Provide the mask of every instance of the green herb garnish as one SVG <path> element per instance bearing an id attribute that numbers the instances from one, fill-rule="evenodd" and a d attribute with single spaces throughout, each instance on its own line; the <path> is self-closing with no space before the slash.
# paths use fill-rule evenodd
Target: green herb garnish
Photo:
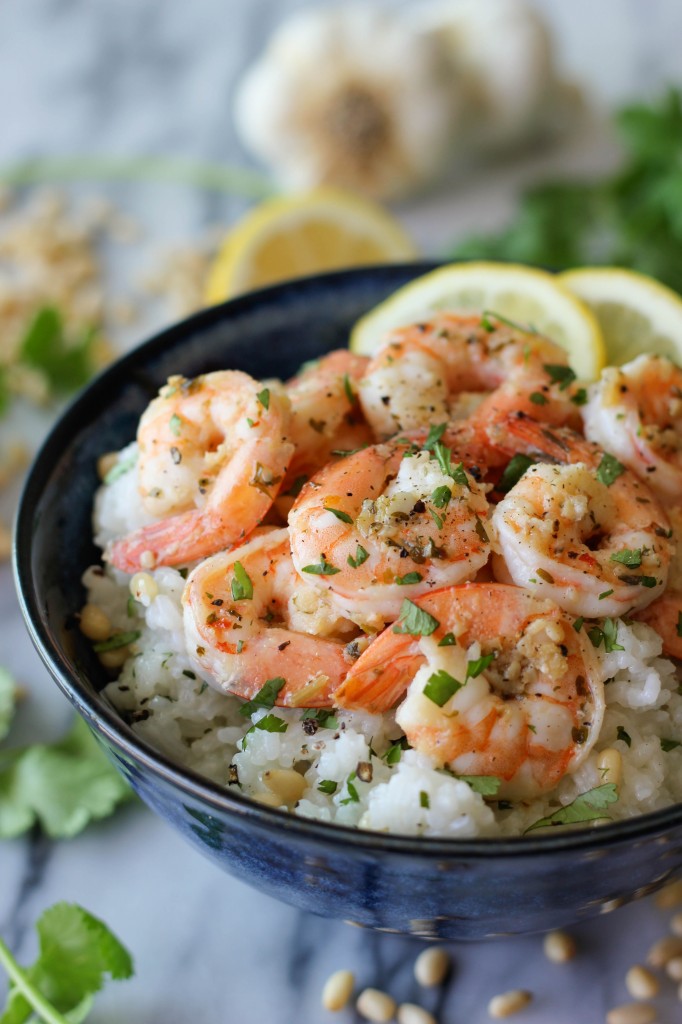
<path id="1" fill-rule="evenodd" d="M 625 472 L 625 467 L 613 456 L 609 453 L 605 451 L 597 469 L 596 476 L 599 481 L 609 488 L 621 474 Z"/>
<path id="2" fill-rule="evenodd" d="M 336 716 L 333 711 L 325 708 L 313 709 L 315 708 L 308 708 L 301 714 L 301 721 L 305 721 L 311 719 L 316 721 L 321 728 L 338 729 L 339 724 Z"/>
<path id="3" fill-rule="evenodd" d="M 263 390 L 258 393 L 256 397 L 261 405 L 266 411 L 269 410 L 270 398 L 270 391 L 268 388 L 264 388 Z"/>
<path id="4" fill-rule="evenodd" d="M 257 710 L 262 709 L 270 709 L 274 707 L 278 696 L 280 692 L 286 684 L 286 680 L 282 677 L 275 677 L 266 681 L 253 698 L 241 705 L 239 711 L 242 716 L 249 717 Z"/>
<path id="5" fill-rule="evenodd" d="M 353 390 L 349 375 L 346 373 L 343 378 L 343 384 L 345 393 L 350 405 L 353 406 L 357 403 L 357 396 Z"/>
<path id="6" fill-rule="evenodd" d="M 660 740 L 660 745 L 663 752 L 669 752 L 674 749 L 682 746 L 682 742 L 674 740 L 661 737 Z"/>
<path id="7" fill-rule="evenodd" d="M 618 628 L 617 621 L 613 619 L 608 618 L 603 621 L 603 628 L 593 627 L 588 630 L 588 636 L 594 647 L 598 648 L 603 642 L 606 653 L 610 653 L 620 650 L 624 650 L 623 646 L 617 643 Z"/>
<path id="8" fill-rule="evenodd" d="M 543 393 L 539 392 L 533 392 L 528 396 L 531 402 L 536 405 L 543 405 L 548 404 L 548 399 Z"/>
<path id="9" fill-rule="evenodd" d="M 112 634 L 110 637 L 103 641 L 93 644 L 93 650 L 98 653 L 101 653 L 121 648 L 127 646 L 137 640 L 141 635 L 141 631 L 136 630 Z"/>
<path id="10" fill-rule="evenodd" d="M 433 491 L 430 497 L 430 501 L 438 508 L 446 508 L 452 497 L 452 491 L 447 485 L 441 485 Z"/>
<path id="11" fill-rule="evenodd" d="M 415 570 L 403 576 L 396 576 L 395 579 L 396 584 L 401 585 L 407 585 L 419 583 L 423 578 L 421 574 Z"/>
<path id="12" fill-rule="evenodd" d="M 405 599 L 402 604 L 398 622 L 393 628 L 393 633 L 427 636 L 431 635 L 439 626 L 439 622 L 427 612 L 408 599 Z"/>
<path id="13" fill-rule="evenodd" d="M 240 561 L 235 561 L 233 568 L 233 578 L 231 582 L 231 590 L 233 601 L 244 600 L 249 600 L 253 598 L 253 587 L 252 582 L 245 569 Z"/>
<path id="14" fill-rule="evenodd" d="M 562 391 L 567 389 L 576 378 L 576 374 L 570 367 L 559 364 L 543 364 L 543 368 L 550 377 L 553 383 L 558 383 Z"/>
<path id="15" fill-rule="evenodd" d="M 499 789 L 501 784 L 501 779 L 495 776 L 479 775 L 458 775 L 457 778 L 461 781 L 465 782 L 476 792 L 483 796 L 495 796 Z"/>
<path id="16" fill-rule="evenodd" d="M 326 561 L 323 555 L 321 555 L 319 563 L 302 567 L 301 571 L 307 573 L 315 575 L 326 576 L 333 575 L 342 571 Z"/>
<path id="17" fill-rule="evenodd" d="M 423 689 L 423 694 L 434 703 L 441 707 L 464 685 L 444 670 L 441 669 L 431 675 Z"/>
<path id="18" fill-rule="evenodd" d="M 353 519 L 349 514 L 342 510 L 328 506 L 329 505 L 324 505 L 323 507 L 325 511 L 332 513 L 336 518 L 345 523 L 349 524 L 353 524 Z"/>
<path id="19" fill-rule="evenodd" d="M 617 562 L 632 568 L 639 568 L 642 563 L 642 559 L 643 549 L 624 549 L 611 555 L 610 561 Z"/>
<path id="20" fill-rule="evenodd" d="M 420 807 L 426 809 L 430 809 L 430 800 L 429 795 L 426 791 L 422 790 L 420 793 Z"/>
<path id="21" fill-rule="evenodd" d="M 630 748 L 632 741 L 630 736 L 624 728 L 624 727 L 619 725 L 617 728 L 617 739 L 623 741 Z"/>
<path id="22" fill-rule="evenodd" d="M 338 783 L 333 780 L 321 780 L 317 786 L 317 790 L 328 795 L 333 795 L 336 791 L 338 787 Z"/>
<path id="23" fill-rule="evenodd" d="M 517 453 L 511 459 L 505 468 L 499 481 L 496 489 L 500 492 L 505 494 L 515 486 L 530 466 L 534 465 L 534 460 L 523 454 Z"/>
<path id="24" fill-rule="evenodd" d="M 447 632 L 441 639 L 438 643 L 438 647 L 455 646 L 458 644 L 456 638 L 452 632 Z"/>
<path id="25" fill-rule="evenodd" d="M 525 834 L 540 828 L 573 824 L 605 819 L 610 819 L 610 815 L 604 813 L 604 809 L 618 800 L 618 791 L 616 785 L 612 783 L 606 783 L 592 789 L 578 796 L 572 803 L 560 808 L 548 816 L 539 819 L 525 830 Z"/>
<path id="26" fill-rule="evenodd" d="M 369 558 L 369 554 L 362 545 L 358 544 L 356 550 L 355 557 L 349 555 L 347 558 L 347 562 L 352 568 L 356 569 L 361 565 Z"/>

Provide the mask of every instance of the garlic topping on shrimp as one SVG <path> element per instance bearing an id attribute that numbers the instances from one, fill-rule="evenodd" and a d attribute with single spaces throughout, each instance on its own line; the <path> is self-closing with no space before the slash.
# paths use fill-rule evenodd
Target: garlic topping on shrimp
<path id="1" fill-rule="evenodd" d="M 667 509 L 673 533 L 674 552 L 671 562 L 667 588 L 664 593 L 648 606 L 632 615 L 635 620 L 644 622 L 656 631 L 663 641 L 663 654 L 682 660 L 682 505 Z"/>
<path id="2" fill-rule="evenodd" d="M 665 590 L 672 551 L 668 518 L 659 502 L 646 485 L 611 456 L 567 429 L 549 430 L 524 417 L 511 417 L 493 433 L 502 445 L 552 464 L 533 464 L 494 509 L 492 520 L 507 572 L 514 583 L 555 601 L 565 610 L 584 617 L 620 616 L 650 604 Z"/>
<path id="3" fill-rule="evenodd" d="M 395 716 L 410 745 L 460 776 L 494 776 L 502 782 L 495 796 L 522 800 L 553 789 L 564 775 L 574 771 L 585 758 L 598 737 L 604 711 L 604 694 L 594 651 L 587 637 L 573 629 L 573 622 L 555 603 L 534 597 L 520 588 L 501 584 L 465 584 L 418 597 L 396 627 L 388 627 L 361 656 L 333 697 L 336 706 L 378 713 L 387 710 L 408 691 Z"/>
<path id="4" fill-rule="evenodd" d="M 590 390 L 590 398 L 583 410 L 586 436 L 604 447 L 644 480 L 662 500 L 676 504 L 682 503 L 682 370 L 666 357 L 646 354 L 620 367 L 608 367 L 602 371 L 601 379 Z"/>
<path id="5" fill-rule="evenodd" d="M 367 448 L 323 469 L 302 490 L 289 515 L 293 561 L 299 573 L 330 593 L 343 613 L 366 629 L 375 630 L 398 616 L 403 598 L 469 579 L 487 562 L 491 546 L 486 524 L 488 505 L 484 490 L 468 469 L 475 460 L 467 446 L 465 432 L 452 431 L 428 451 L 404 439 Z"/>
<path id="6" fill-rule="evenodd" d="M 282 684 L 272 702 L 282 706 L 318 707 L 331 705 L 330 694 L 344 678 L 353 659 L 342 636 L 358 631 L 332 609 L 326 595 L 302 581 L 292 566 L 287 529 L 265 530 L 244 546 L 214 555 L 199 564 L 190 574 L 182 597 L 187 648 L 195 670 L 219 690 L 252 699 L 269 679 L 277 678 Z"/>
<path id="7" fill-rule="evenodd" d="M 398 432 L 417 429 L 429 423 L 451 419 L 458 415 L 458 396 L 465 395 L 468 404 L 471 392 L 492 393 L 504 385 L 498 399 L 504 414 L 513 406 L 534 413 L 537 418 L 556 423 L 579 421 L 579 415 L 567 389 L 574 377 L 568 366 L 565 350 L 530 330 L 526 331 L 501 321 L 493 314 L 478 316 L 438 313 L 430 320 L 393 330 L 382 348 L 370 363 L 359 387 L 360 400 L 367 418 L 379 438 L 386 438 Z M 486 412 L 487 419 L 497 406 L 493 405 Z"/>
<path id="8" fill-rule="evenodd" d="M 156 565 L 172 565 L 192 561 L 234 544 L 246 538 L 271 507 L 295 449 L 288 437 L 289 403 L 280 386 L 266 386 L 240 371 L 214 371 L 191 380 L 172 376 L 143 414 L 138 427 L 138 486 L 146 511 L 163 518 L 113 543 L 108 558 L 118 568 L 129 573 Z"/>

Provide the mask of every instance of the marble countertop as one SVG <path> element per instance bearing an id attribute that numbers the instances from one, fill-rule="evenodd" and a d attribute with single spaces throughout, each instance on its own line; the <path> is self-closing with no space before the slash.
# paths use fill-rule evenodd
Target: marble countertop
<path id="1" fill-rule="evenodd" d="M 421 946 L 416 940 L 372 933 L 299 912 L 237 882 L 206 861 L 140 804 L 129 806 L 69 842 L 52 842 L 37 834 L 0 845 L 0 934 L 26 962 L 34 951 L 33 923 L 45 907 L 58 900 L 78 901 L 112 926 L 136 957 L 136 979 L 107 986 L 90 1018 L 96 1024 L 163 1022 L 169 1024 L 257 1021 L 267 1024 L 309 1024 L 328 1019 L 318 1002 L 326 975 L 343 965 L 356 973 L 359 985 L 386 987 L 400 1000 L 421 1001 L 445 1024 L 483 1024 L 489 997 L 508 988 L 528 988 L 536 998 L 517 1020 L 566 1024 L 601 1022 L 608 1008 L 627 999 L 623 974 L 666 929 L 665 916 L 647 899 L 575 928 L 579 954 L 569 965 L 548 964 L 537 937 L 451 947 L 455 970 L 444 992 L 418 992 L 410 967 Z M 164 153 L 193 159 L 245 161 L 228 117 L 231 84 L 277 20 L 303 3 L 287 0 L 121 0 L 108 5 L 90 0 L 6 0 L 0 8 L 0 164 L 40 155 Z M 676 0 L 571 0 L 535 0 L 556 28 L 562 67 L 585 83 L 597 108 L 655 92 L 667 81 L 678 79 L 682 8 Z M 427 252 L 436 252 L 459 231 L 495 226 L 509 214 L 520 186 L 549 172 L 586 173 L 614 164 L 616 145 L 597 116 L 582 127 L 580 135 L 553 148 L 485 171 L 397 211 Z M 30 698 L 21 708 L 15 734 L 17 742 L 60 734 L 69 720 L 69 708 L 49 679 L 25 634 L 7 566 L 0 568 L 0 661 L 30 688 Z M 160 242 L 190 240 L 214 222 L 228 223 L 244 206 L 243 200 L 168 186 L 110 186 L 107 193 L 141 221 L 150 247 Z M 660 1024 L 682 1020 L 673 985 L 667 984 L 657 1002 Z M 142 337 L 150 322 L 129 337 L 130 344 Z M 115 272 L 126 273 L 121 253 Z M 46 424 L 31 425 L 37 437 Z"/>

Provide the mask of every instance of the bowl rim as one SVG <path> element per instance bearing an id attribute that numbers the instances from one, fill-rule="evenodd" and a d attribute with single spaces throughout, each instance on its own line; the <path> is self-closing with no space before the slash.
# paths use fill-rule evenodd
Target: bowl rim
<path id="1" fill-rule="evenodd" d="M 413 261 L 326 272 L 258 289 L 196 313 L 157 332 L 112 363 L 85 386 L 57 419 L 35 456 L 23 487 L 16 515 L 13 546 L 13 570 L 19 604 L 30 639 L 55 682 L 92 729 L 124 756 L 167 784 L 222 815 L 235 815 L 267 830 L 273 829 L 299 840 L 314 839 L 318 844 L 334 846 L 347 845 L 368 854 L 384 855 L 389 853 L 452 860 L 474 857 L 486 859 L 536 857 L 559 851 L 591 851 L 651 837 L 682 825 L 682 803 L 634 817 L 574 831 L 556 830 L 539 835 L 469 838 L 429 837 L 371 831 L 300 816 L 262 805 L 175 762 L 140 738 L 103 698 L 71 672 L 62 649 L 47 629 L 37 590 L 33 584 L 31 547 L 33 514 L 55 464 L 73 442 L 88 426 L 92 407 L 101 408 L 111 382 L 126 376 L 131 367 L 187 336 L 195 335 L 217 323 L 265 303 L 278 303 L 291 289 L 333 287 L 337 281 L 349 285 L 368 274 L 387 277 L 411 275 L 408 280 L 443 265 L 438 261 Z"/>

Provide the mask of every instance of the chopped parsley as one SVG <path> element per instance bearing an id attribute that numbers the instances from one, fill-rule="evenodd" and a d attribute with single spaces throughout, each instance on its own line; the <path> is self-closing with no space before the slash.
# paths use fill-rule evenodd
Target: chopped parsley
<path id="1" fill-rule="evenodd" d="M 423 694 L 434 703 L 441 707 L 464 685 L 444 670 L 441 669 L 431 675 L 423 689 Z"/>
<path id="2" fill-rule="evenodd" d="M 455 646 L 458 644 L 456 638 L 452 632 L 447 632 L 438 643 L 438 647 Z"/>
<path id="3" fill-rule="evenodd" d="M 114 482 L 128 472 L 135 466 L 138 457 L 137 452 L 130 452 L 124 459 L 120 459 L 105 475 L 103 482 L 108 485 Z"/>
<path id="4" fill-rule="evenodd" d="M 630 736 L 623 726 L 619 725 L 617 728 L 617 739 L 622 741 L 630 748 L 632 741 Z"/>
<path id="5" fill-rule="evenodd" d="M 396 584 L 401 585 L 407 585 L 419 583 L 423 578 L 421 574 L 415 570 L 403 576 L 396 576 L 395 579 Z"/>
<path id="6" fill-rule="evenodd" d="M 322 556 L 321 554 L 319 563 L 302 567 L 301 571 L 314 575 L 327 576 L 339 573 L 341 570 L 335 567 L 326 561 L 323 554 Z"/>
<path id="7" fill-rule="evenodd" d="M 548 404 L 548 400 L 546 396 L 542 393 L 537 391 L 530 393 L 529 398 L 533 404 L 542 406 L 543 405 Z"/>
<path id="8" fill-rule="evenodd" d="M 580 616 L 573 622 L 573 627 L 576 632 L 580 632 L 584 622 L 584 617 Z"/>
<path id="9" fill-rule="evenodd" d="M 501 784 L 501 779 L 495 776 L 481 775 L 458 775 L 457 778 L 461 781 L 465 782 L 477 793 L 483 796 L 493 796 L 497 794 Z"/>
<path id="10" fill-rule="evenodd" d="M 98 653 L 101 653 L 121 648 L 127 646 L 137 640 L 142 635 L 138 629 L 133 631 L 127 631 L 113 634 L 106 640 L 93 644 L 93 650 Z"/>
<path id="11" fill-rule="evenodd" d="M 358 568 L 361 565 L 369 558 L 369 554 L 362 545 L 358 544 L 356 550 L 355 557 L 349 555 L 347 558 L 347 563 L 354 569 Z"/>
<path id="12" fill-rule="evenodd" d="M 176 436 L 180 436 L 182 424 L 182 420 L 178 415 L 174 413 L 170 418 L 169 424 L 171 432 Z"/>
<path id="13" fill-rule="evenodd" d="M 234 601 L 253 598 L 253 586 L 251 580 L 240 561 L 235 561 L 233 568 L 234 575 L 231 584 L 231 590 L 232 596 Z"/>
<path id="14" fill-rule="evenodd" d="M 387 765 L 392 766 L 400 762 L 403 750 L 411 749 L 407 739 L 404 735 L 401 739 L 392 744 L 384 754 L 383 758 Z"/>
<path id="15" fill-rule="evenodd" d="M 301 721 L 313 720 L 317 722 L 320 727 L 331 729 L 337 729 L 339 724 L 337 718 L 331 709 L 323 708 L 308 708 L 301 714 Z"/>
<path id="16" fill-rule="evenodd" d="M 471 678 L 475 678 L 483 672 L 492 662 L 496 656 L 495 652 L 491 652 L 491 653 L 474 660 L 469 660 L 467 663 L 465 681 Z"/>
<path id="17" fill-rule="evenodd" d="M 610 596 L 614 593 L 613 589 L 610 589 L 603 592 L 598 595 L 598 600 L 602 600 Z"/>
<path id="18" fill-rule="evenodd" d="M 570 367 L 557 364 L 543 364 L 543 368 L 550 377 L 553 383 L 558 383 L 561 391 L 566 390 L 576 379 L 576 374 Z"/>
<path id="19" fill-rule="evenodd" d="M 596 476 L 597 480 L 609 488 L 621 474 L 625 472 L 625 468 L 614 456 L 605 451 L 597 469 Z"/>
<path id="20" fill-rule="evenodd" d="M 515 486 L 530 466 L 534 465 L 534 460 L 528 456 L 517 452 L 511 459 L 505 468 L 499 481 L 496 489 L 500 492 L 505 494 Z"/>
<path id="21" fill-rule="evenodd" d="M 242 705 L 239 710 L 241 715 L 245 717 L 250 717 L 257 709 L 270 709 L 274 707 L 278 696 L 280 692 L 286 684 L 286 680 L 282 677 L 275 677 L 266 681 L 253 698 Z"/>
<path id="22" fill-rule="evenodd" d="M 430 809 L 430 800 L 429 795 L 426 791 L 422 790 L 420 793 L 420 807 L 426 809 Z"/>
<path id="23" fill-rule="evenodd" d="M 586 404 L 588 400 L 588 396 L 586 388 L 579 388 L 575 393 L 570 399 L 573 404 L 577 406 L 582 406 Z"/>
<path id="24" fill-rule="evenodd" d="M 402 603 L 399 620 L 393 628 L 393 633 L 406 634 L 417 636 L 430 636 L 438 627 L 440 622 L 409 599 L 405 599 Z"/>
<path id="25" fill-rule="evenodd" d="M 627 549 L 611 554 L 610 561 L 617 562 L 631 568 L 640 568 L 642 561 L 643 549 Z"/>
<path id="26" fill-rule="evenodd" d="M 353 406 L 357 403 L 357 396 L 353 390 L 349 375 L 346 373 L 343 378 L 343 384 L 345 393 L 350 405 Z"/>
<path id="27" fill-rule="evenodd" d="M 257 394 L 257 398 L 262 407 L 266 410 L 269 410 L 270 398 L 270 391 L 267 387 Z"/>
<path id="28" fill-rule="evenodd" d="M 331 780 L 321 780 L 317 786 L 317 790 L 328 795 L 332 795 L 336 792 L 338 785 L 337 781 Z"/>
<path id="29" fill-rule="evenodd" d="M 348 796 L 340 801 L 341 805 L 346 805 L 350 803 L 359 803 L 359 796 L 356 788 L 353 784 L 353 780 L 357 777 L 356 771 L 352 771 L 348 777 L 346 784 L 346 788 Z"/>
<path id="30" fill-rule="evenodd" d="M 606 653 L 610 653 L 620 650 L 624 650 L 623 646 L 617 643 L 618 629 L 617 621 L 613 619 L 608 618 L 604 620 L 602 628 L 595 626 L 588 630 L 588 636 L 594 647 L 598 649 L 603 642 Z"/>
<path id="31" fill-rule="evenodd" d="M 242 739 L 242 748 L 244 751 L 247 747 L 247 737 L 256 730 L 265 731 L 271 733 L 283 733 L 287 731 L 288 723 L 274 715 L 269 714 L 265 716 L 247 730 Z"/>
<path id="32" fill-rule="evenodd" d="M 660 745 L 663 752 L 669 752 L 674 749 L 682 746 L 682 742 L 674 740 L 661 737 L 660 740 Z"/>
<path id="33" fill-rule="evenodd" d="M 433 491 L 430 497 L 430 501 L 438 508 L 446 508 L 452 497 L 452 491 L 447 485 L 441 485 Z"/>
<path id="34" fill-rule="evenodd" d="M 444 423 L 430 426 L 428 434 L 423 446 L 424 449 L 432 451 L 434 447 L 441 439 L 447 427 L 447 423 Z"/>
<path id="35" fill-rule="evenodd" d="M 323 507 L 325 511 L 332 513 L 336 518 L 343 522 L 347 524 L 353 524 L 353 519 L 349 514 L 342 510 L 331 507 L 325 504 Z"/>

